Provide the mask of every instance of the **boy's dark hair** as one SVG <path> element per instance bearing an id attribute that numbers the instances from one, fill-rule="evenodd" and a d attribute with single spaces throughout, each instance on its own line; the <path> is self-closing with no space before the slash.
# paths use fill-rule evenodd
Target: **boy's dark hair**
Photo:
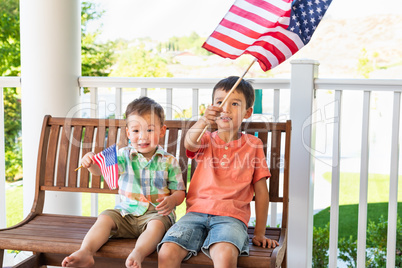
<path id="1" fill-rule="evenodd" d="M 235 90 L 243 94 L 246 100 L 246 109 L 247 109 L 253 106 L 255 98 L 254 88 L 252 86 L 249 82 L 243 79 L 242 79 L 240 83 L 238 85 Z M 212 104 L 213 102 L 215 91 L 218 89 L 226 91 L 224 92 L 229 92 L 233 86 L 237 81 L 240 78 L 236 76 L 231 76 L 221 80 L 217 83 L 213 89 L 212 100 Z"/>
<path id="2" fill-rule="evenodd" d="M 127 109 L 126 107 L 125 118 L 127 119 L 129 115 L 136 114 L 140 116 L 141 116 L 148 113 L 152 113 L 158 116 L 160 120 L 162 127 L 164 124 L 165 116 L 163 107 L 158 103 L 152 99 L 144 96 L 139 98 L 138 98 L 128 104 Z"/>

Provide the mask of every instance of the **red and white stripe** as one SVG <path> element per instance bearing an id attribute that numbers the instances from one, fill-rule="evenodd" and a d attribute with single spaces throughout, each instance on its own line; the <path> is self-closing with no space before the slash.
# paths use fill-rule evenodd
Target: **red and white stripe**
<path id="1" fill-rule="evenodd" d="M 266 71 L 278 65 L 297 52 L 304 44 L 298 35 L 288 30 L 290 19 L 292 0 L 271 0 L 267 1 L 261 0 L 237 0 L 222 20 L 215 30 L 203 45 L 205 49 L 226 58 L 235 59 L 243 54 L 250 54 L 257 58 L 262 69 Z"/>
<path id="2" fill-rule="evenodd" d="M 107 167 L 105 161 L 105 157 L 102 152 L 100 152 L 93 157 L 93 159 L 98 166 L 100 167 L 102 175 L 103 176 L 105 181 L 110 189 L 117 189 L 118 185 L 118 167 L 117 163 L 113 165 L 111 165 Z"/>

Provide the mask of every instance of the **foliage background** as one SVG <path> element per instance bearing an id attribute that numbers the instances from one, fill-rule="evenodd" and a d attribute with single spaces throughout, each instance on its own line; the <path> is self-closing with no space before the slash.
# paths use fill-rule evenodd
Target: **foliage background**
<path id="1" fill-rule="evenodd" d="M 5 146 L 6 176 L 7 180 L 11 180 L 15 178 L 21 178 L 22 170 L 22 144 L 20 136 L 21 128 L 21 111 L 20 92 L 15 88 L 4 88 L 3 96 L 4 100 L 4 117 L 5 139 Z M 19 7 L 19 1 L 11 0 L 2 0 L 0 4 L 1 15 L 0 20 L 0 76 L 19 76 L 21 67 L 20 64 L 20 40 Z"/>
<path id="2" fill-rule="evenodd" d="M 101 32 L 101 28 L 92 33 L 87 30 L 87 26 L 90 21 L 99 19 L 102 15 L 104 11 L 99 10 L 96 4 L 92 2 L 82 2 L 81 21 L 81 33 L 82 51 L 81 56 L 83 76 L 108 76 L 114 63 L 114 42 L 96 43 L 96 38 Z M 21 93 L 19 88 L 4 88 L 4 117 L 5 139 L 6 181 L 12 181 L 22 179 L 22 148 L 21 125 Z M 20 50 L 20 33 L 19 0 L 1 0 L 0 5 L 1 14 L 0 21 L 0 76 L 20 76 L 21 67 Z"/>

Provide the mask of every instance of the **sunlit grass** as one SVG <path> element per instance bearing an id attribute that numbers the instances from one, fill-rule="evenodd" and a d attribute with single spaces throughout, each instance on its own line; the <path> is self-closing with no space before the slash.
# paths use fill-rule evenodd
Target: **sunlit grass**
<path id="1" fill-rule="evenodd" d="M 358 223 L 358 204 L 354 204 L 352 205 L 343 205 L 339 207 L 339 237 L 349 238 L 349 236 L 353 236 L 354 239 L 357 239 Z M 388 216 L 388 203 L 369 203 L 367 207 L 367 222 L 372 221 L 378 223 L 382 214 L 386 220 Z M 330 207 L 329 207 L 314 215 L 314 226 L 324 228 L 325 225 L 330 222 Z M 398 210 L 397 214 L 402 216 L 402 203 L 398 203 Z"/>
<path id="2" fill-rule="evenodd" d="M 345 172 L 340 174 L 340 180 L 339 203 L 340 205 L 359 204 L 360 179 L 360 173 L 351 173 Z M 379 174 L 369 174 L 368 191 L 368 203 L 372 203 L 389 202 L 389 175 Z M 331 183 L 331 172 L 323 173 L 323 178 Z M 402 203 L 402 187 L 399 187 L 398 192 L 398 201 Z M 399 176 L 398 183 L 400 186 L 402 183 L 402 176 Z"/>
<path id="3" fill-rule="evenodd" d="M 360 188 L 360 173 L 350 173 L 346 172 L 340 174 L 339 206 L 339 236 L 347 238 L 351 235 L 356 239 L 358 227 L 359 194 Z M 372 221 L 377 222 L 382 214 L 386 219 L 388 216 L 389 187 L 389 175 L 379 174 L 369 174 L 368 183 L 368 189 L 367 222 Z M 314 215 L 314 226 L 323 228 L 326 224 L 330 222 L 330 207 L 329 207 Z M 399 187 L 398 192 L 398 215 L 402 215 L 402 187 Z M 324 179 L 331 182 L 331 173 L 329 172 L 323 174 Z M 400 186 L 402 182 L 402 176 L 399 176 L 398 183 Z"/>
<path id="4" fill-rule="evenodd" d="M 23 220 L 23 187 L 21 186 L 16 186 L 10 188 L 6 190 L 6 226 L 9 227 L 18 223 Z"/>

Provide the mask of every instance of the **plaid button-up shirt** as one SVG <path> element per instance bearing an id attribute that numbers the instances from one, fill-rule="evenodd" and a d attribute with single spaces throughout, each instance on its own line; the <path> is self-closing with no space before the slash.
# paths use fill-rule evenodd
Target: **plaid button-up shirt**
<path id="1" fill-rule="evenodd" d="M 185 186 L 183 181 L 182 174 L 178 161 L 174 156 L 168 153 L 159 145 L 157 150 L 149 162 L 141 153 L 136 151 L 133 147 L 129 146 L 119 149 L 117 154 L 120 177 L 118 182 L 120 195 L 122 200 L 121 204 L 117 204 L 115 208 L 120 210 L 122 215 L 131 214 L 135 216 L 143 215 L 148 209 L 150 205 L 154 206 L 158 205 L 157 199 L 165 197 L 170 195 L 170 190 L 185 190 Z M 169 216 L 174 223 L 175 219 L 174 210 Z"/>

